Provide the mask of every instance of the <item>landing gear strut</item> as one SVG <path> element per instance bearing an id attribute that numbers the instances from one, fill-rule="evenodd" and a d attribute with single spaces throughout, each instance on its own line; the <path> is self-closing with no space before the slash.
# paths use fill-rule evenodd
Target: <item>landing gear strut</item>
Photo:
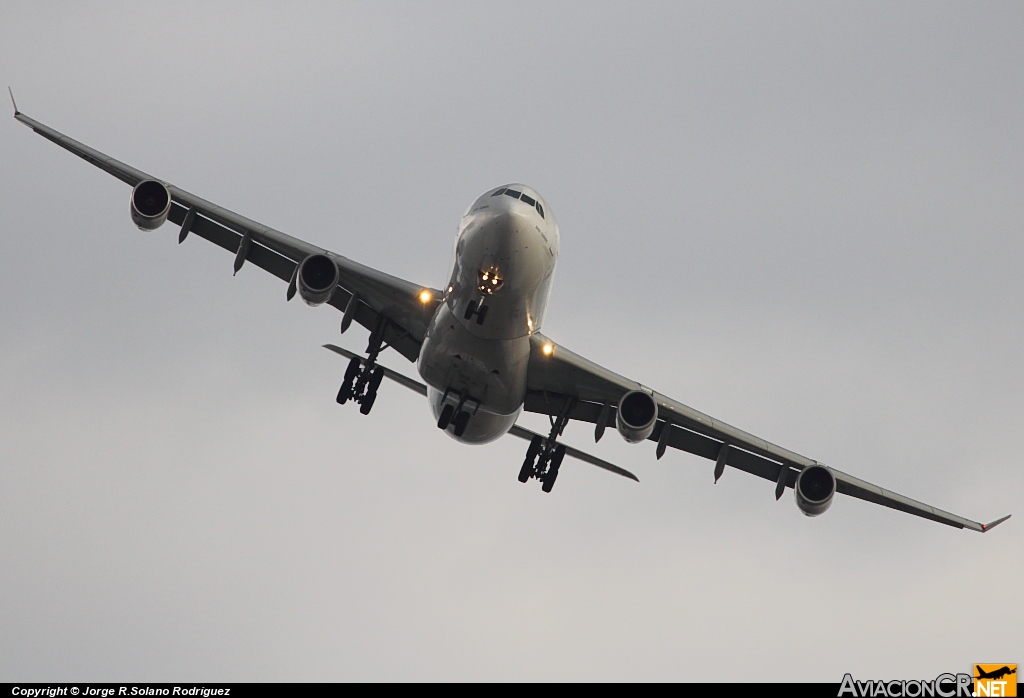
<path id="1" fill-rule="evenodd" d="M 520 482 L 525 483 L 531 478 L 536 478 L 542 482 L 542 491 L 547 492 L 551 491 L 557 477 L 561 463 L 565 455 L 565 446 L 555 441 L 561 434 L 569 420 L 568 416 L 575 401 L 569 400 L 557 418 L 551 418 L 551 431 L 546 439 L 538 435 L 532 439 L 518 477 Z"/>

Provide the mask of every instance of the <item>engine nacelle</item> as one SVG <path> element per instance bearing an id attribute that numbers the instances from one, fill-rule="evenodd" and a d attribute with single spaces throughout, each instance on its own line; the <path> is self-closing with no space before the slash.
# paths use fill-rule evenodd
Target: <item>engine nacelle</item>
<path id="1" fill-rule="evenodd" d="M 836 481 L 834 476 L 827 467 L 820 465 L 813 465 L 802 470 L 796 479 L 794 490 L 797 504 L 799 508 L 805 515 L 810 517 L 817 516 L 823 513 L 829 508 L 836 490 Z"/>
<path id="2" fill-rule="evenodd" d="M 652 434 L 657 421 L 658 411 L 657 404 L 651 395 L 642 391 L 630 391 L 621 398 L 617 407 L 616 422 L 617 429 L 623 438 L 630 443 L 638 443 L 644 441 Z"/>
<path id="3" fill-rule="evenodd" d="M 299 295 L 310 306 L 318 306 L 328 301 L 331 297 L 340 279 L 340 272 L 333 259 L 324 254 L 315 254 L 307 257 L 302 261 L 297 271 L 296 283 Z"/>
<path id="4" fill-rule="evenodd" d="M 172 201 L 171 195 L 164 183 L 154 180 L 143 180 L 132 191 L 130 208 L 132 219 L 139 229 L 147 231 L 154 230 L 162 225 L 167 219 Z"/>

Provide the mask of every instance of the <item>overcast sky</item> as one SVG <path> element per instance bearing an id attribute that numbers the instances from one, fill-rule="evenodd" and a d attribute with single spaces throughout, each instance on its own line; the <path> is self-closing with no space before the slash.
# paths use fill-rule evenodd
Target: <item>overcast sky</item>
<path id="1" fill-rule="evenodd" d="M 569 348 L 715 417 L 872 482 L 976 520 L 1017 517 L 982 536 L 840 496 L 826 515 L 810 520 L 767 482 L 732 469 L 714 486 L 711 462 L 675 451 L 656 462 L 653 443 L 629 446 L 611 432 L 596 446 L 589 426 L 569 425 L 564 440 L 637 472 L 639 484 L 569 461 L 551 495 L 515 481 L 526 443 L 510 437 L 484 447 L 461 446 L 436 429 L 424 400 L 394 384 L 384 385 L 371 416 L 334 403 L 345 361 L 319 347 L 328 341 L 363 350 L 364 329 L 338 336 L 339 312 L 285 302 L 285 284 L 251 265 L 232 278 L 232 256 L 194 236 L 178 247 L 175 226 L 143 234 L 129 222 L 127 186 L 3 117 L 0 132 L 0 681 L 336 680 L 433 679 L 812 680 L 926 678 L 981 662 L 1024 662 L 1024 468 L 1024 5 L 1017 3 L 612 3 L 388 4 L 0 3 L 0 76 L 26 114 L 158 177 L 276 228 L 418 283 L 443 285 L 456 226 L 467 205 L 487 188 L 518 180 L 540 190 L 561 225 L 562 252 L 544 332 Z M 414 376 L 415 367 L 391 351 L 381 362 Z"/>

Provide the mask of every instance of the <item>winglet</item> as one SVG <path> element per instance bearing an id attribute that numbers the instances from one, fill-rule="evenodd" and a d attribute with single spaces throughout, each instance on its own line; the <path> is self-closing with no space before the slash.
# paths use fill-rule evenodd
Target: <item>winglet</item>
<path id="1" fill-rule="evenodd" d="M 10 86 L 8 88 L 14 110 L 14 115 L 17 116 L 20 114 L 13 96 L 13 93 Z"/>
<path id="2" fill-rule="evenodd" d="M 982 524 L 982 532 L 984 533 L 1007 520 L 1012 517 L 1011 515 L 1007 515 L 1003 517 L 992 522 L 988 524 Z"/>

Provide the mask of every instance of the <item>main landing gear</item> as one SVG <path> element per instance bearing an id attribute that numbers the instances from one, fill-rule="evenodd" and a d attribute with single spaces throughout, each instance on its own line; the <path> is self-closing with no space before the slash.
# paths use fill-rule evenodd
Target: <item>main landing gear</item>
<path id="1" fill-rule="evenodd" d="M 453 432 L 456 437 L 463 437 L 471 416 L 471 412 L 465 408 L 467 398 L 464 393 L 460 398 L 457 405 L 453 405 L 449 403 L 444 404 L 439 417 L 437 425 L 439 429 L 446 430 L 450 424 L 454 426 Z"/>
<path id="2" fill-rule="evenodd" d="M 569 420 L 568 416 L 573 402 L 569 401 L 557 418 L 552 418 L 550 435 L 545 439 L 538 435 L 532 439 L 518 477 L 520 482 L 525 483 L 531 478 L 536 478 L 542 482 L 542 491 L 547 492 L 551 491 L 558 475 L 559 469 L 565 454 L 565 446 L 555 441 L 561 434 Z"/>
<path id="3" fill-rule="evenodd" d="M 528 449 L 527 454 L 519 474 L 519 481 L 525 483 L 532 477 L 539 479 L 542 484 L 542 491 L 547 492 L 551 491 L 557 477 L 561 463 L 565 454 L 565 446 L 539 436 L 534 437 Z"/>
<path id="4" fill-rule="evenodd" d="M 352 358 L 346 370 L 345 376 L 337 397 L 337 403 L 343 405 L 350 399 L 360 404 L 360 414 L 369 414 L 377 395 L 377 391 L 384 376 L 384 368 L 375 365 L 375 356 L 371 356 L 368 360 L 364 360 L 357 356 Z"/>
<path id="5" fill-rule="evenodd" d="M 377 396 L 377 391 L 384 377 L 384 369 L 376 364 L 376 360 L 380 352 L 385 348 L 380 338 L 383 333 L 381 328 L 371 336 L 367 351 L 368 355 L 366 359 L 356 356 L 352 357 L 346 370 L 343 382 L 337 396 L 337 403 L 344 405 L 347 401 L 352 400 L 360 405 L 360 413 L 366 416 L 370 412 Z"/>

